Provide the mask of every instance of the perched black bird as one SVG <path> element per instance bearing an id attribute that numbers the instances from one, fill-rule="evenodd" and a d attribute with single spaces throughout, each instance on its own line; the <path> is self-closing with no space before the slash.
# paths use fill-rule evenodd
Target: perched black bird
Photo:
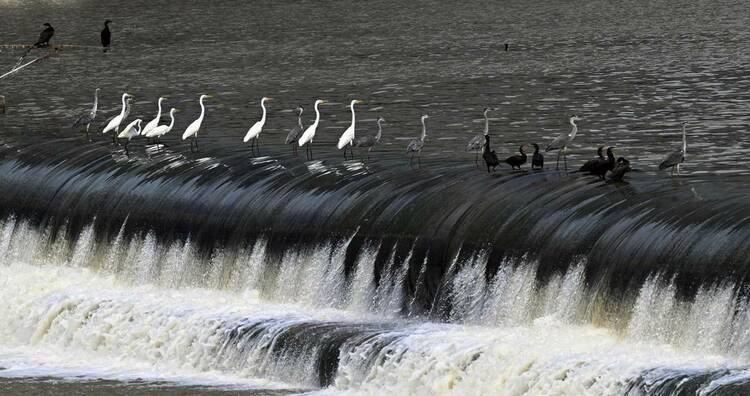
<path id="1" fill-rule="evenodd" d="M 607 172 L 613 170 L 615 165 L 615 158 L 612 150 L 615 147 L 608 147 L 606 151 L 607 159 L 596 164 L 590 172 L 593 175 L 597 175 L 600 179 L 604 179 Z"/>
<path id="2" fill-rule="evenodd" d="M 50 23 L 44 23 L 43 25 L 47 27 L 40 33 L 37 42 L 33 44 L 34 49 L 35 48 L 48 47 L 50 39 L 53 37 L 55 31 L 53 27 L 52 27 Z"/>
<path id="3" fill-rule="evenodd" d="M 101 39 L 101 43 L 103 47 L 103 52 L 107 52 L 110 48 L 111 44 L 111 33 L 108 25 L 113 21 L 109 20 L 105 20 L 104 24 L 104 28 L 101 32 L 100 35 Z"/>
<path id="4" fill-rule="evenodd" d="M 627 159 L 623 157 L 619 157 L 616 162 L 615 166 L 611 171 L 609 178 L 614 181 L 622 181 L 625 174 L 631 171 L 630 163 Z"/>
<path id="5" fill-rule="evenodd" d="M 520 170 L 522 165 L 527 162 L 527 156 L 524 150 L 525 145 L 521 145 L 519 148 L 519 152 L 520 154 L 509 157 L 504 161 L 513 168 L 511 169 L 516 169 Z"/>
<path id="6" fill-rule="evenodd" d="M 539 148 L 538 144 L 534 143 L 535 144 L 532 144 L 534 148 L 534 152 L 532 158 L 532 169 L 543 169 L 544 167 L 544 156 L 539 152 Z"/>
<path id="7" fill-rule="evenodd" d="M 485 134 L 485 143 L 482 148 L 482 156 L 487 166 L 488 173 L 495 170 L 495 169 L 500 163 L 499 159 L 494 150 L 491 150 L 490 145 L 490 136 Z"/>
<path id="8" fill-rule="evenodd" d="M 579 171 L 584 172 L 590 172 L 600 163 L 606 161 L 606 159 L 604 156 L 604 150 L 605 146 L 598 146 L 597 153 L 598 157 L 587 161 L 579 169 Z"/>

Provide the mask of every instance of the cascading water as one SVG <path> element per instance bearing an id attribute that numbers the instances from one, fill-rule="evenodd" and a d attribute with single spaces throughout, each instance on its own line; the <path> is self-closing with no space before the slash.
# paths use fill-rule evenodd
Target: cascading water
<path id="1" fill-rule="evenodd" d="M 290 168 L 285 162 L 269 161 L 223 167 L 218 159 L 206 159 L 188 167 L 177 157 L 170 164 L 134 163 L 111 169 L 90 157 L 58 163 L 53 156 L 35 157 L 22 150 L 0 162 L 0 213 L 0 299 L 0 365 L 8 376 L 35 367 L 34 375 L 91 376 L 98 378 L 140 378 L 290 392 L 354 393 L 643 394 L 746 392 L 750 386 L 750 317 L 746 279 L 749 213 L 742 202 L 748 189 L 717 180 L 666 181 L 638 174 L 629 185 L 600 184 L 579 176 L 548 172 L 490 178 L 477 182 L 461 179 L 461 170 L 443 169 L 427 174 L 426 184 L 409 182 L 409 174 L 375 167 L 349 169 L 321 162 L 318 167 Z M 249 177 L 236 182 L 231 176 L 241 172 Z M 491 193 L 495 200 L 478 199 Z"/>

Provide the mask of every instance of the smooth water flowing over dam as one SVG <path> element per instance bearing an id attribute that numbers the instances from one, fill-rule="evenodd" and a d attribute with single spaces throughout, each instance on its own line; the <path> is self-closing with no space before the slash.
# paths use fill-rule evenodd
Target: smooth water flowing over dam
<path id="1" fill-rule="evenodd" d="M 493 393 L 666 394 L 677 392 L 746 392 L 750 384 L 750 317 L 747 288 L 750 209 L 743 201 L 750 192 L 744 176 L 665 178 L 636 172 L 628 183 L 605 183 L 588 176 L 551 170 L 478 176 L 473 167 L 435 166 L 420 170 L 391 166 L 386 161 L 366 163 L 327 158 L 305 163 L 280 154 L 254 159 L 226 157 L 211 143 L 193 157 L 168 151 L 149 158 L 115 157 L 105 143 L 85 145 L 62 139 L 28 146 L 8 137 L 0 154 L 0 257 L 2 261 L 2 365 L 31 361 L 74 373 L 94 371 L 95 361 L 120 378 L 154 378 L 288 391 L 309 390 L 367 392 L 459 393 L 480 390 Z"/>

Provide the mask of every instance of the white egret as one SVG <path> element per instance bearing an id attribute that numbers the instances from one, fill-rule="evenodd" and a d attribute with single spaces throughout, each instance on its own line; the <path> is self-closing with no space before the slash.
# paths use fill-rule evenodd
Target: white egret
<path id="1" fill-rule="evenodd" d="M 304 132 L 298 141 L 299 148 L 307 144 L 307 159 L 310 160 L 312 159 L 312 143 L 320 120 L 319 105 L 327 102 L 321 99 L 317 99 L 314 105 L 314 108 L 316 113 L 316 117 L 314 123 L 309 126 Z"/>
<path id="2" fill-rule="evenodd" d="M 344 149 L 344 153 L 345 159 L 347 158 L 346 153 L 346 147 L 348 146 L 352 147 L 355 136 L 355 128 L 356 120 L 355 116 L 354 105 L 362 103 L 364 102 L 356 99 L 351 101 L 350 106 L 351 114 L 352 118 L 351 125 L 344 131 L 339 140 L 337 146 L 338 150 Z M 353 151 L 352 156 L 353 158 Z"/>
<path id="3" fill-rule="evenodd" d="M 298 115 L 298 123 L 288 134 L 285 141 L 286 144 L 292 144 L 293 153 L 296 157 L 297 153 L 297 141 L 299 140 L 300 136 L 304 130 L 302 120 L 302 116 L 303 110 L 302 106 L 298 105 L 297 107 Z"/>
<path id="4" fill-rule="evenodd" d="M 156 116 L 143 127 L 141 134 L 145 136 L 148 132 L 157 127 L 160 121 L 162 112 L 162 102 L 168 98 L 161 96 L 158 100 L 158 111 Z"/>
<path id="5" fill-rule="evenodd" d="M 578 128 L 575 122 L 583 119 L 575 115 L 570 117 L 569 122 L 571 126 L 571 133 L 562 133 L 557 137 L 547 146 L 545 150 L 546 152 L 555 150 L 559 150 L 558 153 L 557 160 L 556 169 L 559 169 L 559 161 L 561 154 L 564 161 L 565 170 L 567 171 L 567 163 L 566 161 L 567 147 L 574 139 L 578 131 Z"/>
<path id="6" fill-rule="evenodd" d="M 251 151 L 254 147 L 258 147 L 259 151 L 259 136 L 266 121 L 267 110 L 265 104 L 268 100 L 269 101 L 273 99 L 269 97 L 263 97 L 261 100 L 262 115 L 261 119 L 254 124 L 248 131 L 244 137 L 242 142 L 246 143 L 252 139 L 254 139 L 251 145 Z"/>
<path id="7" fill-rule="evenodd" d="M 100 89 L 96 87 L 95 92 L 93 105 L 91 109 L 82 113 L 78 119 L 75 122 L 72 127 L 81 126 L 85 126 L 85 131 L 87 140 L 90 140 L 89 135 L 89 131 L 90 125 L 95 119 L 97 114 L 98 108 L 98 96 Z"/>
<path id="8" fill-rule="evenodd" d="M 192 152 L 193 142 L 195 142 L 196 152 L 198 148 L 197 145 L 197 141 L 198 133 L 201 127 L 205 114 L 205 110 L 204 99 L 212 97 L 212 96 L 204 94 L 200 96 L 199 101 L 201 108 L 201 112 L 199 117 L 188 126 L 182 136 L 183 141 L 187 139 L 192 136 L 194 141 L 191 141 L 190 146 Z"/>
<path id="9" fill-rule="evenodd" d="M 136 119 L 127 125 L 117 136 L 118 139 L 126 139 L 125 146 L 126 154 L 129 155 L 129 151 L 128 147 L 129 143 L 132 138 L 141 134 L 141 127 L 142 119 Z"/>
<path id="10" fill-rule="evenodd" d="M 422 132 L 420 138 L 414 139 L 408 144 L 407 149 L 407 154 L 411 154 L 410 161 L 410 165 L 411 167 L 415 152 L 418 159 L 418 163 L 421 168 L 421 151 L 424 146 L 426 135 L 427 137 L 425 121 L 429 116 L 424 114 L 421 118 L 422 128 Z"/>
<path id="11" fill-rule="evenodd" d="M 180 110 L 173 108 L 169 112 L 171 120 L 168 125 L 161 125 L 154 128 L 144 135 L 148 138 L 154 138 L 157 145 L 157 149 L 159 148 L 160 140 L 161 136 L 163 136 L 172 130 L 175 121 L 174 114 Z"/>
<path id="12" fill-rule="evenodd" d="M 467 151 L 475 151 L 475 164 L 478 168 L 478 153 L 483 147 L 485 141 L 484 137 L 489 134 L 489 126 L 488 113 L 490 110 L 489 108 L 485 108 L 483 113 L 485 124 L 483 134 L 478 134 L 468 141 L 466 148 Z"/>
<path id="13" fill-rule="evenodd" d="M 356 138 L 354 142 L 354 146 L 363 148 L 367 148 L 367 158 L 369 160 L 370 152 L 379 142 L 382 136 L 382 124 L 386 120 L 382 117 L 377 118 L 378 131 L 375 136 L 367 136 Z"/>
<path id="14" fill-rule="evenodd" d="M 122 109 L 120 114 L 111 119 L 107 125 L 104 129 L 102 133 L 104 134 L 110 131 L 114 131 L 113 138 L 113 142 L 117 143 L 116 142 L 116 138 L 119 133 L 119 128 L 122 122 L 126 119 L 130 111 L 130 107 L 127 102 L 133 98 L 133 96 L 125 92 L 122 96 Z"/>
<path id="15" fill-rule="evenodd" d="M 676 168 L 678 176 L 680 173 L 680 166 L 685 160 L 686 150 L 687 146 L 686 141 L 686 128 L 687 122 L 682 122 L 682 149 L 675 151 L 671 153 L 660 163 L 659 167 L 660 171 L 671 167 L 671 173 L 674 174 Z"/>

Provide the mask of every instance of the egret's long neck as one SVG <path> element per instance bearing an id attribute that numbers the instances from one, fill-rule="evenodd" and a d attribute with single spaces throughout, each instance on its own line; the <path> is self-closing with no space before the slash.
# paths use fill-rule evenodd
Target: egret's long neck
<path id="1" fill-rule="evenodd" d="M 424 140 L 426 136 L 426 127 L 424 118 L 420 121 L 422 121 L 422 129 L 421 140 Z"/>
<path id="2" fill-rule="evenodd" d="M 352 102 L 350 106 L 352 118 L 351 125 L 353 128 L 355 125 L 355 119 L 354 102 Z"/>
<path id="3" fill-rule="evenodd" d="M 126 104 L 127 97 L 124 95 L 123 94 L 122 101 L 122 108 L 121 113 L 120 115 L 124 117 L 126 113 L 126 109 L 127 103 Z"/>
<path id="4" fill-rule="evenodd" d="M 684 156 L 686 153 L 686 146 L 687 148 L 686 141 L 686 128 L 684 124 L 683 126 L 683 134 L 682 138 L 683 142 L 683 146 L 682 151 Z"/>
<path id="5" fill-rule="evenodd" d="M 174 115 L 174 111 L 170 111 L 170 116 L 171 120 L 169 125 L 169 129 L 171 130 L 174 124 L 175 120 Z"/>
<path id="6" fill-rule="evenodd" d="M 94 114 L 97 110 L 98 108 L 98 91 L 95 91 L 94 103 L 93 106 L 92 111 Z"/>
<path id="7" fill-rule="evenodd" d="M 484 135 L 488 135 L 489 131 L 489 122 L 486 111 L 484 114 L 485 121 L 484 134 Z"/>
<path id="8" fill-rule="evenodd" d="M 203 100 L 205 99 L 201 98 L 200 100 L 201 112 L 199 119 L 202 121 L 204 117 L 205 113 L 205 108 Z"/>
<path id="9" fill-rule="evenodd" d="M 160 98 L 158 101 L 158 112 L 156 118 L 158 120 L 160 119 L 162 112 L 162 101 Z"/>
<path id="10" fill-rule="evenodd" d="M 303 125 L 302 122 L 302 118 L 301 118 L 303 111 L 301 108 L 298 115 L 298 126 L 299 126 L 301 130 Z"/>
<path id="11" fill-rule="evenodd" d="M 261 123 L 264 124 L 266 120 L 266 111 L 265 102 L 263 99 L 261 102 L 262 112 L 262 114 Z"/>
<path id="12" fill-rule="evenodd" d="M 318 123 L 319 125 L 320 115 L 318 105 L 318 103 L 316 103 L 314 107 L 315 108 L 316 116 L 314 123 L 314 124 L 317 128 Z"/>
<path id="13" fill-rule="evenodd" d="M 381 126 L 382 121 L 379 120 L 378 123 L 378 134 L 377 132 L 375 139 L 379 141 L 382 135 L 382 124 Z"/>
<path id="14" fill-rule="evenodd" d="M 571 119 L 570 122 L 572 129 L 569 135 L 571 139 L 575 137 L 578 131 L 578 128 L 575 122 L 575 120 Z"/>

